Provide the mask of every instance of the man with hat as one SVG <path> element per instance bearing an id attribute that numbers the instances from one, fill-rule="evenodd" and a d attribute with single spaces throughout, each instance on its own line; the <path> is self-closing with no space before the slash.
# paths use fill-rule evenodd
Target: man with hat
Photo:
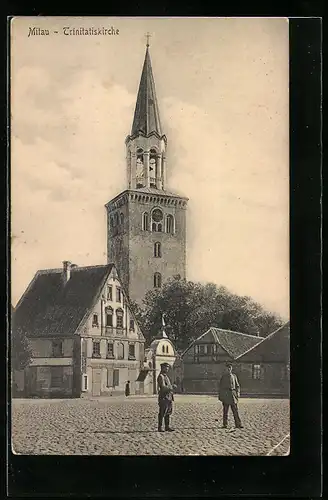
<path id="1" fill-rule="evenodd" d="M 223 428 L 227 428 L 228 416 L 229 407 L 231 406 L 234 418 L 236 428 L 243 428 L 239 415 L 238 410 L 238 400 L 240 396 L 240 385 L 237 377 L 232 371 L 232 364 L 227 362 L 226 366 L 226 370 L 223 374 L 220 380 L 219 387 L 219 394 L 218 396 L 223 405 Z"/>
<path id="2" fill-rule="evenodd" d="M 173 391 L 173 387 L 169 378 L 167 374 L 169 370 L 170 366 L 168 363 L 161 363 L 161 371 L 157 378 L 158 396 L 159 411 L 158 418 L 158 432 L 164 432 L 162 428 L 163 420 L 164 418 L 165 431 L 173 431 L 174 429 L 170 428 L 170 416 L 172 413 L 172 409 L 174 398 Z"/>

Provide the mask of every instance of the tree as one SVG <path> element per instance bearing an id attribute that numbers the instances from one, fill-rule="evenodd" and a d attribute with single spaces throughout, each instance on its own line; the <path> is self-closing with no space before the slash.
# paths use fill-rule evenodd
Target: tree
<path id="1" fill-rule="evenodd" d="M 137 318 L 148 343 L 161 331 L 162 314 L 165 313 L 166 326 L 165 331 L 179 351 L 187 348 L 190 343 L 212 326 L 253 335 L 265 336 L 272 332 L 283 324 L 282 319 L 275 315 L 264 310 L 263 307 L 248 297 L 235 295 L 223 286 L 218 286 L 212 283 L 203 284 L 185 280 L 177 276 L 168 280 L 161 289 L 150 291 L 146 294 L 142 308 L 134 303 Z"/>
<path id="2" fill-rule="evenodd" d="M 21 328 L 15 325 L 14 316 L 12 313 L 11 338 L 11 362 L 12 370 L 22 370 L 30 364 L 32 353 L 31 349 L 30 344 L 25 334 Z"/>

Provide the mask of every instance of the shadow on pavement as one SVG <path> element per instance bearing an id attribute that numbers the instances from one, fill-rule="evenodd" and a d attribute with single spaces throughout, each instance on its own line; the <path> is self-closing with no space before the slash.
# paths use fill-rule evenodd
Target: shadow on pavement
<path id="1" fill-rule="evenodd" d="M 115 430 L 98 430 L 92 432 L 95 434 L 125 434 L 146 433 L 158 433 L 157 429 L 153 429 L 151 430 L 121 430 L 123 431 Z M 216 427 L 202 427 L 204 428 L 196 427 L 191 427 L 175 428 L 176 432 L 188 430 L 195 430 L 199 431 L 206 430 L 218 430 L 227 432 L 227 429 L 223 429 L 219 427 L 215 426 Z M 78 433 L 86 433 L 91 432 L 87 430 L 85 431 L 78 431 Z"/>

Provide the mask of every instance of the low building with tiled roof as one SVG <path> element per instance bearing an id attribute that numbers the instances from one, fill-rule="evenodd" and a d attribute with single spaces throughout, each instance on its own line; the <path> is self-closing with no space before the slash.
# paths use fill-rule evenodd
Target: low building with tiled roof
<path id="1" fill-rule="evenodd" d="M 236 370 L 238 371 L 241 384 L 242 384 L 244 393 L 257 396 L 271 395 L 282 396 L 289 396 L 289 377 L 290 355 L 290 324 L 288 322 L 270 334 L 259 343 L 236 358 Z"/>
<path id="2" fill-rule="evenodd" d="M 143 383 L 136 382 L 144 361 L 144 337 L 130 307 L 128 298 L 123 288 L 113 264 L 80 267 L 64 261 L 62 269 L 50 269 L 38 271 L 15 308 L 14 325 L 26 335 L 30 342 L 33 354 L 31 365 L 26 369 L 24 386 L 26 396 L 63 397 L 78 397 L 84 394 L 96 396 L 124 393 L 125 385 L 130 380 L 130 394 L 143 393 Z"/>
<path id="3" fill-rule="evenodd" d="M 265 338 L 212 327 L 199 337 L 182 353 L 183 367 L 183 384 L 184 392 L 191 393 L 217 393 L 218 383 L 227 362 L 233 362 L 234 371 L 238 376 L 241 386 L 241 396 L 288 396 L 289 392 L 289 323 L 283 326 Z"/>
<path id="4" fill-rule="evenodd" d="M 185 392 L 200 393 L 215 393 L 217 390 L 217 383 L 218 379 L 221 375 L 227 361 L 234 361 L 237 357 L 250 348 L 260 343 L 264 338 L 223 329 L 212 327 L 199 337 L 182 353 L 183 365 L 183 387 Z"/>

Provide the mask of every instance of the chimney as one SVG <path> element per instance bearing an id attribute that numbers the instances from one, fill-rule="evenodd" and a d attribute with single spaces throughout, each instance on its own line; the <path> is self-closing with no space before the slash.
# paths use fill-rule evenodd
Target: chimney
<path id="1" fill-rule="evenodd" d="M 63 261 L 63 273 L 62 275 L 63 279 L 63 283 L 65 284 L 69 281 L 71 272 L 72 263 L 69 261 Z"/>

